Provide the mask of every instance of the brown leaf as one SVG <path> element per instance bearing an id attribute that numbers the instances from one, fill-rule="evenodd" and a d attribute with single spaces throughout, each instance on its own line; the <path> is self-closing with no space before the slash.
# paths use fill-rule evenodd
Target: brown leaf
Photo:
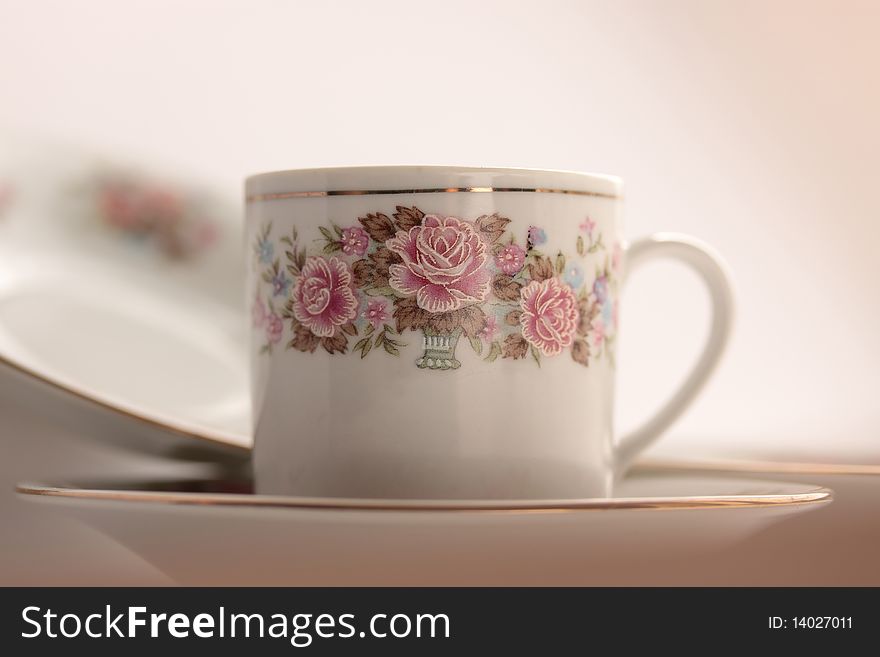
<path id="1" fill-rule="evenodd" d="M 477 334 L 485 328 L 486 320 L 486 314 L 480 306 L 476 305 L 472 305 L 456 311 L 460 315 L 460 319 L 459 323 L 465 335 L 470 338 L 476 338 Z"/>
<path id="2" fill-rule="evenodd" d="M 373 281 L 375 270 L 375 265 L 369 259 L 360 259 L 355 262 L 352 267 L 353 277 L 353 284 L 357 287 L 363 287 Z"/>
<path id="3" fill-rule="evenodd" d="M 388 249 L 387 247 L 383 246 L 369 255 L 369 259 L 374 263 L 375 267 L 373 273 L 372 285 L 379 287 L 384 287 L 388 286 L 389 276 L 389 265 L 402 263 L 402 258 Z"/>
<path id="4" fill-rule="evenodd" d="M 573 342 L 571 349 L 572 358 L 579 363 L 586 366 L 589 364 L 590 350 L 588 342 L 582 339 L 578 339 Z"/>
<path id="5" fill-rule="evenodd" d="M 474 338 L 485 327 L 486 317 L 485 313 L 480 306 L 472 305 L 458 310 L 444 313 L 426 313 L 426 327 L 439 334 L 450 334 L 461 327 L 467 337 Z"/>
<path id="6" fill-rule="evenodd" d="M 413 227 L 421 224 L 425 214 L 415 206 L 409 208 L 402 206 L 396 206 L 397 211 L 393 215 L 396 225 L 400 230 L 407 231 Z"/>
<path id="7" fill-rule="evenodd" d="M 520 310 L 514 310 L 507 313 L 505 317 L 505 323 L 511 326 L 519 326 L 522 313 Z"/>
<path id="8" fill-rule="evenodd" d="M 534 258 L 534 262 L 529 263 L 528 267 L 531 280 L 541 281 L 549 279 L 554 277 L 554 268 L 549 258 L 538 256 Z"/>
<path id="9" fill-rule="evenodd" d="M 394 309 L 393 316 L 396 322 L 396 329 L 399 334 L 405 329 L 418 330 L 425 328 L 428 313 L 417 306 L 415 298 L 408 298 L 404 299 L 399 299 L 394 302 Z"/>
<path id="10" fill-rule="evenodd" d="M 440 334 L 449 334 L 461 326 L 461 311 L 452 311 L 444 313 L 426 313 L 426 327 Z"/>
<path id="11" fill-rule="evenodd" d="M 525 357 L 528 352 L 528 343 L 520 333 L 515 333 L 507 336 L 504 340 L 502 346 L 502 357 L 507 358 L 520 359 Z"/>
<path id="12" fill-rule="evenodd" d="M 492 281 L 493 292 L 498 299 L 505 301 L 514 301 L 519 300 L 522 284 L 516 281 L 511 277 L 505 274 L 497 274 Z"/>
<path id="13" fill-rule="evenodd" d="M 338 353 L 346 353 L 347 349 L 347 337 L 343 331 L 337 330 L 333 336 L 321 338 L 321 345 L 329 354 Z"/>
<path id="14" fill-rule="evenodd" d="M 577 334 L 584 338 L 590 331 L 592 322 L 599 312 L 599 303 L 594 303 L 590 304 L 589 298 L 578 300 L 579 319 L 577 329 Z"/>
<path id="15" fill-rule="evenodd" d="M 474 223 L 477 231 L 486 242 L 490 244 L 499 240 L 502 236 L 510 220 L 495 213 L 491 215 L 483 215 L 477 218 Z"/>
<path id="16" fill-rule="evenodd" d="M 292 323 L 292 327 L 294 335 L 293 339 L 288 343 L 287 347 L 295 349 L 304 352 L 314 353 L 320 342 L 320 338 L 316 336 L 305 326 L 294 320 Z"/>
<path id="17" fill-rule="evenodd" d="M 368 214 L 363 217 L 359 217 L 358 220 L 372 239 L 378 242 L 383 243 L 395 235 L 396 229 L 393 223 L 389 217 L 381 212 L 374 214 Z"/>
<path id="18" fill-rule="evenodd" d="M 341 330 L 345 333 L 352 336 L 357 336 L 357 329 L 353 322 L 349 322 L 341 327 Z"/>

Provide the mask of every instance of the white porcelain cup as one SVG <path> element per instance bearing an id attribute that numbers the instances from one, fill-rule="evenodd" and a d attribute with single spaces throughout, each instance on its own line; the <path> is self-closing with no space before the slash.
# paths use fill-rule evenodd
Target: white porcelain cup
<path id="1" fill-rule="evenodd" d="M 725 267 L 711 249 L 689 237 L 661 234 L 627 244 L 621 231 L 621 181 L 609 176 L 538 170 L 420 166 L 301 169 L 257 175 L 247 179 L 248 300 L 252 311 L 252 380 L 255 427 L 254 468 L 259 493 L 307 496 L 422 498 L 577 498 L 605 496 L 636 455 L 672 423 L 692 401 L 718 361 L 730 332 L 734 301 Z M 612 422 L 620 284 L 638 265 L 657 256 L 679 259 L 702 275 L 711 293 L 715 311 L 708 340 L 695 367 L 667 405 L 633 434 L 615 439 Z"/>

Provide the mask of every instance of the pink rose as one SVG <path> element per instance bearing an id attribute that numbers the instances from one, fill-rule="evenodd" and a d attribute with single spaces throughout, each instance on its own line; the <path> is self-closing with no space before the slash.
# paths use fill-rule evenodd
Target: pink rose
<path id="1" fill-rule="evenodd" d="M 281 339 L 283 331 L 283 321 L 278 315 L 271 311 L 266 318 L 266 336 L 269 343 L 274 345 L 278 343 Z"/>
<path id="2" fill-rule="evenodd" d="M 470 224 L 458 218 L 427 215 L 421 225 L 415 226 L 408 231 L 398 231 L 395 236 L 386 242 L 387 247 L 402 258 L 404 264 L 391 264 L 389 282 L 391 287 L 402 294 L 415 294 L 418 307 L 433 313 L 453 311 L 465 306 L 484 301 L 488 293 L 490 275 L 484 266 L 487 259 L 485 244 Z"/>
<path id="3" fill-rule="evenodd" d="M 495 264 L 506 274 L 512 276 L 516 274 L 522 269 L 525 259 L 525 252 L 519 245 L 511 244 L 502 248 L 495 256 Z"/>
<path id="4" fill-rule="evenodd" d="M 326 258 L 318 256 L 308 258 L 296 280 L 292 293 L 293 309 L 294 317 L 315 335 L 321 337 L 332 337 L 339 326 L 346 324 L 356 317 L 359 305 L 353 284 L 351 270 L 345 262 L 335 257 Z"/>
<path id="5" fill-rule="evenodd" d="M 353 255 L 362 256 L 367 250 L 369 243 L 369 236 L 363 228 L 357 226 L 348 228 L 342 229 L 342 236 L 340 242 L 343 253 L 347 255 Z"/>
<path id="6" fill-rule="evenodd" d="M 545 356 L 555 355 L 571 345 L 579 322 L 579 314 L 577 300 L 571 288 L 555 278 L 539 281 L 533 281 L 521 290 L 521 321 L 523 335 L 528 342 L 535 347 Z"/>

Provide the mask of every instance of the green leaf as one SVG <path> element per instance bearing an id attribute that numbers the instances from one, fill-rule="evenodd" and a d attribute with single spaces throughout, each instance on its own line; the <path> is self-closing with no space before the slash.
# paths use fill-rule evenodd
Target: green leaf
<path id="1" fill-rule="evenodd" d="M 340 250 L 342 248 L 338 242 L 329 242 L 323 249 L 323 253 L 328 254 L 333 253 Z"/>
<path id="2" fill-rule="evenodd" d="M 366 340 L 365 344 L 361 350 L 361 359 L 365 358 L 372 348 L 372 343 L 370 340 Z"/>
<path id="3" fill-rule="evenodd" d="M 386 352 L 392 355 L 399 356 L 400 353 L 397 347 L 394 346 L 388 342 L 384 342 L 383 346 Z"/>
<path id="4" fill-rule="evenodd" d="M 583 256 L 585 251 L 584 248 L 584 242 L 583 237 L 579 235 L 577 239 L 577 253 L 581 256 Z"/>
<path id="5" fill-rule="evenodd" d="M 392 297 L 396 296 L 396 291 L 389 286 L 383 286 L 379 287 L 374 287 L 366 288 L 365 291 L 369 296 L 375 296 Z"/>
<path id="6" fill-rule="evenodd" d="M 343 234 L 342 230 L 339 226 L 332 222 L 331 221 L 331 225 L 338 238 L 341 238 Z"/>
<path id="7" fill-rule="evenodd" d="M 289 236 L 284 236 L 280 238 L 280 242 L 284 243 L 292 247 L 293 246 L 293 242 Z"/>
<path id="8" fill-rule="evenodd" d="M 566 262 L 565 257 L 560 250 L 556 258 L 556 268 L 557 274 L 562 274 L 565 270 L 565 266 Z"/>
<path id="9" fill-rule="evenodd" d="M 325 227 L 321 226 L 319 230 L 324 237 L 329 241 L 335 241 L 334 237 L 330 230 Z"/>
<path id="10" fill-rule="evenodd" d="M 374 343 L 376 347 L 380 346 L 384 341 L 385 337 L 385 333 L 386 332 L 382 331 L 377 336 Z"/>
<path id="11" fill-rule="evenodd" d="M 396 332 L 394 328 L 387 324 L 383 324 L 383 328 L 386 333 L 394 334 Z"/>
<path id="12" fill-rule="evenodd" d="M 373 325 L 369 324 L 364 333 L 365 336 L 371 336 L 375 330 Z"/>
<path id="13" fill-rule="evenodd" d="M 482 341 L 478 338 L 469 337 L 468 339 L 472 348 L 477 355 L 482 355 Z"/>
<path id="14" fill-rule="evenodd" d="M 364 348 L 366 344 L 371 342 L 370 339 L 365 337 L 360 340 L 354 345 L 353 350 L 360 350 Z"/>
<path id="15" fill-rule="evenodd" d="M 491 346 L 489 353 L 484 360 L 490 362 L 494 362 L 501 354 L 501 346 L 498 341 L 494 341 Z"/>
<path id="16" fill-rule="evenodd" d="M 541 363 L 540 354 L 535 346 L 531 346 L 530 350 L 533 358 L 540 368 Z"/>

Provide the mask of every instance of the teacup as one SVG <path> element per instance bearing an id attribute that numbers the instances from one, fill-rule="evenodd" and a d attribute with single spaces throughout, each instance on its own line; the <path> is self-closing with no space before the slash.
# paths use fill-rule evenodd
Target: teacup
<path id="1" fill-rule="evenodd" d="M 539 170 L 424 166 L 383 166 L 295 170 L 257 175 L 247 179 L 248 302 L 252 312 L 252 384 L 255 425 L 254 469 L 260 493 L 308 496 L 396 498 L 583 498 L 609 495 L 614 479 L 683 412 L 705 383 L 719 359 L 730 332 L 733 306 L 729 277 L 717 254 L 693 238 L 663 233 L 627 244 L 621 231 L 621 181 L 610 176 Z M 712 294 L 714 317 L 706 347 L 685 382 L 661 411 L 632 434 L 615 439 L 612 422 L 620 285 L 635 267 L 654 257 L 678 258 L 701 274 Z"/>

